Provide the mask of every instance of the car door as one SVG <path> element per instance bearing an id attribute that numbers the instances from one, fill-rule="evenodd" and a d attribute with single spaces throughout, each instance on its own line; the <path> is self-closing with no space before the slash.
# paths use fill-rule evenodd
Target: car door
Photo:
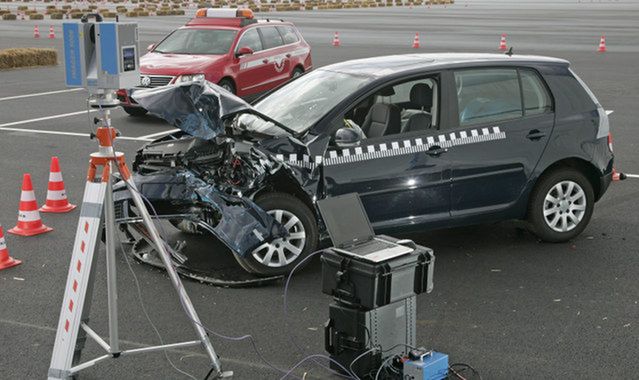
<path id="1" fill-rule="evenodd" d="M 282 36 L 275 26 L 263 26 L 258 29 L 261 35 L 264 48 L 269 54 L 266 56 L 269 73 L 268 72 L 269 77 L 266 83 L 269 89 L 275 87 L 289 79 L 290 63 L 290 55 L 285 46 Z"/>
<path id="2" fill-rule="evenodd" d="M 361 140 L 356 146 L 346 147 L 330 146 L 324 158 L 324 180 L 326 193 L 330 196 L 353 192 L 358 192 L 374 228 L 380 230 L 421 224 L 449 218 L 450 204 L 450 171 L 448 161 L 440 145 L 440 132 L 429 125 L 425 125 L 421 130 L 386 134 Z M 368 102 L 368 98 L 364 100 L 360 99 L 351 108 L 358 109 L 359 103 Z M 378 104 L 383 96 L 378 96 L 373 103 Z M 382 94 L 387 95 L 387 90 L 381 89 Z M 438 90 L 436 98 L 441 98 Z"/>
<path id="3" fill-rule="evenodd" d="M 249 54 L 238 57 L 235 60 L 236 84 L 237 94 L 241 96 L 249 95 L 267 90 L 266 83 L 272 76 L 273 71 L 268 63 L 268 59 L 269 52 L 264 50 L 262 42 L 261 36 L 256 28 L 249 28 L 243 32 L 239 39 L 235 49 L 236 54 L 241 47 L 248 47 L 253 50 L 253 54 Z"/>
<path id="4" fill-rule="evenodd" d="M 532 69 L 505 67 L 499 68 L 474 68 L 453 71 L 456 97 L 456 127 L 447 133 L 451 140 L 448 155 L 452 166 L 451 199 L 451 217 L 477 217 L 495 212 L 513 211 L 510 207 L 519 200 L 547 144 L 554 125 L 554 115 L 551 96 L 540 76 Z"/>

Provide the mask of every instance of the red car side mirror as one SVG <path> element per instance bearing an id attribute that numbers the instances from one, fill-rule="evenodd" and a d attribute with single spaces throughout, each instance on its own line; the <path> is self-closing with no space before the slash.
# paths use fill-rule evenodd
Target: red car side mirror
<path id="1" fill-rule="evenodd" d="M 147 51 L 151 51 L 154 47 L 155 45 L 153 44 L 151 44 L 147 46 Z"/>
<path id="2" fill-rule="evenodd" d="M 254 52 L 250 47 L 246 46 L 239 48 L 236 53 L 236 57 L 241 57 L 241 56 L 253 54 Z"/>

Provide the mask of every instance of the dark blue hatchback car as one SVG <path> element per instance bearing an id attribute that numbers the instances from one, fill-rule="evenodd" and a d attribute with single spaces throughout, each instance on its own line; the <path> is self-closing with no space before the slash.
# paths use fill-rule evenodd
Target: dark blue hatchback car
<path id="1" fill-rule="evenodd" d="M 394 233 L 411 229 L 432 229 L 516 219 L 528 220 L 531 230 L 545 242 L 565 242 L 582 232 L 591 218 L 595 202 L 602 197 L 611 181 L 613 157 L 607 113 L 565 60 L 544 57 L 477 54 L 414 54 L 354 60 L 320 68 L 299 77 L 255 102 L 252 107 L 267 118 L 250 114 L 230 115 L 226 134 L 206 141 L 179 132 L 149 144 L 139 152 L 134 166 L 143 192 L 174 225 L 187 232 L 209 231 L 226 243 L 244 268 L 259 274 L 284 274 L 315 249 L 326 232 L 315 204 L 318 199 L 357 191 L 376 231 Z M 237 220 L 224 208 L 233 204 L 246 208 L 249 203 L 273 217 L 280 229 L 259 232 L 256 242 L 241 246 L 229 236 L 228 225 Z M 186 172 L 225 196 L 224 207 L 215 207 L 184 180 L 175 180 Z M 179 181 L 181 192 L 171 191 Z"/>

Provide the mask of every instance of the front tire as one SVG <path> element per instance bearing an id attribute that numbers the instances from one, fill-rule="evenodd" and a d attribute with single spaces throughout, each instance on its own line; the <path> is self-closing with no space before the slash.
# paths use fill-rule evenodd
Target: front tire
<path id="1" fill-rule="evenodd" d="M 236 91 L 234 83 L 229 79 L 222 79 L 219 83 L 218 85 L 228 91 L 232 93 L 232 94 L 236 94 Z"/>
<path id="2" fill-rule="evenodd" d="M 318 244 L 318 226 L 313 212 L 299 199 L 289 194 L 281 193 L 268 193 L 257 198 L 255 203 L 271 215 L 289 231 L 289 236 L 285 238 L 279 238 L 261 245 L 245 257 L 234 256 L 240 263 L 242 267 L 256 274 L 268 276 L 288 274 L 296 265 L 310 254 L 315 251 Z"/>
<path id="3" fill-rule="evenodd" d="M 579 235 L 586 227 L 591 218 L 594 207 L 594 192 L 591 182 L 581 173 L 573 169 L 564 168 L 553 171 L 542 177 L 537 184 L 530 199 L 528 214 L 528 219 L 533 233 L 544 241 L 555 243 L 565 242 Z"/>
<path id="4" fill-rule="evenodd" d="M 141 117 L 147 114 L 148 112 L 147 110 L 141 107 L 129 107 L 123 106 L 124 111 L 131 116 L 137 117 Z"/>

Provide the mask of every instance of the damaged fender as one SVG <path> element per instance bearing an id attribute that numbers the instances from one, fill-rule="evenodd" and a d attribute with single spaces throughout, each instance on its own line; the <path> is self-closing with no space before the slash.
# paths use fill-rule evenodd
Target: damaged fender
<path id="1" fill-rule="evenodd" d="M 145 175 L 135 174 L 133 179 L 143 197 L 154 206 L 151 212 L 157 218 L 171 219 L 177 216 L 187 218 L 207 230 L 215 236 L 237 255 L 246 256 L 263 243 L 286 235 L 286 230 L 271 216 L 250 200 L 244 197 L 223 193 L 214 186 L 203 181 L 187 169 L 175 169 Z M 128 206 L 131 205 L 129 190 L 122 186 L 117 186 L 114 197 L 119 210 L 118 223 L 133 222 L 137 216 L 129 214 Z"/>

